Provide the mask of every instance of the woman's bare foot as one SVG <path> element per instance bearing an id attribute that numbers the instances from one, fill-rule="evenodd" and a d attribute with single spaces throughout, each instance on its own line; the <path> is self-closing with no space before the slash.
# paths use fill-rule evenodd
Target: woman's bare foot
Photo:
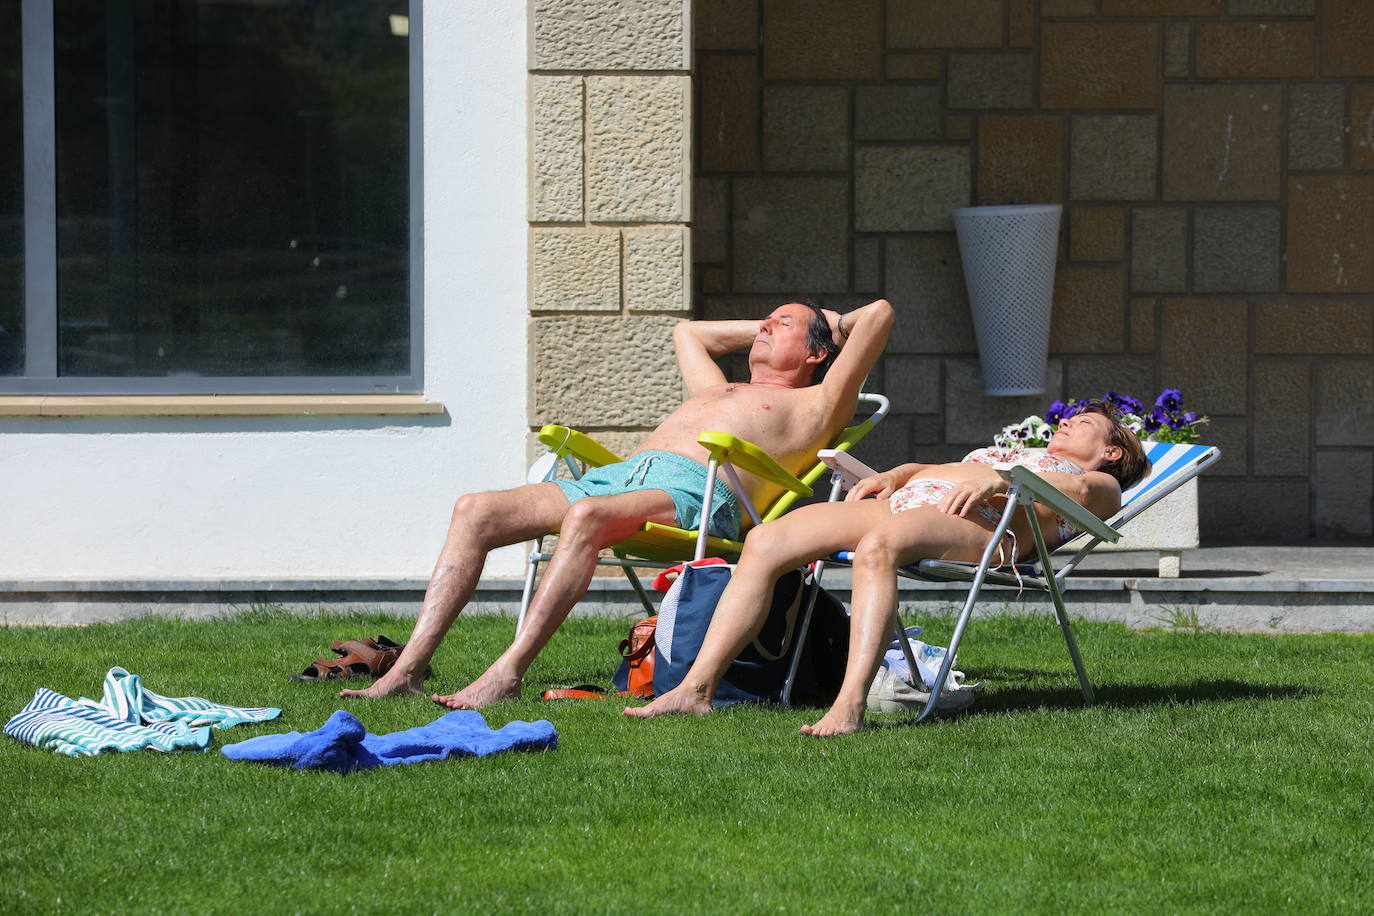
<path id="1" fill-rule="evenodd" d="M 625 715 L 638 718 L 650 718 L 668 714 L 704 716 L 712 711 L 711 699 L 702 691 L 694 691 L 681 684 L 643 707 L 626 707 L 624 711 Z"/>
<path id="2" fill-rule="evenodd" d="M 372 699 L 390 696 L 407 695 L 422 695 L 423 680 L 414 680 L 404 675 L 398 674 L 394 669 L 365 689 L 344 689 L 340 691 L 339 697 L 359 697 Z"/>
<path id="3" fill-rule="evenodd" d="M 479 709 L 507 699 L 518 699 L 521 694 L 521 678 L 515 675 L 498 672 L 494 667 L 489 669 L 470 685 L 450 695 L 445 696 L 435 695 L 431 697 L 434 702 L 451 709 Z"/>
<path id="4" fill-rule="evenodd" d="M 800 733 L 815 737 L 826 737 L 854 733 L 861 729 L 863 724 L 863 711 L 862 707 L 856 710 L 843 710 L 837 705 L 831 708 L 819 721 L 812 725 L 801 726 Z"/>

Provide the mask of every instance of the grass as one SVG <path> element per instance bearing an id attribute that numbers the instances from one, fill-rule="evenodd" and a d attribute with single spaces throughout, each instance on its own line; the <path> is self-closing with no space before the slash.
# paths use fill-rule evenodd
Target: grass
<path id="1" fill-rule="evenodd" d="M 209 755 L 133 753 L 72 760 L 0 740 L 0 912 L 624 912 L 819 911 L 873 907 L 925 912 L 1157 912 L 1350 911 L 1370 909 L 1374 768 L 1369 731 L 1374 640 L 1350 635 L 1259 635 L 1080 624 L 1079 637 L 1100 704 L 1084 710 L 1053 619 L 1007 616 L 974 622 L 960 667 L 987 684 L 970 714 L 914 728 L 886 715 L 862 735 L 819 742 L 796 734 L 816 711 L 737 707 L 702 720 L 627 721 L 618 702 L 521 700 L 487 711 L 489 723 L 549 717 L 561 736 L 557 752 L 431 763 L 348 775 L 289 771 L 229 761 L 216 748 L 257 734 L 314 727 L 345 704 L 376 733 L 420 725 L 441 711 L 421 698 L 343 703 L 328 686 L 286 680 L 335 639 L 382 632 L 403 639 L 410 622 L 377 615 L 301 617 L 259 609 L 213 623 L 150 619 L 82 628 L 0 628 L 0 711 L 12 715 L 43 685 L 73 697 L 98 694 L 104 670 L 117 663 L 141 675 L 155 692 L 284 708 L 282 721 L 219 733 Z M 531 687 L 607 680 L 626 623 L 574 619 L 530 671 Z M 510 620 L 477 617 L 460 621 L 436 660 L 435 689 L 451 690 L 476 674 L 511 634 Z M 949 634 L 950 620 L 919 620 L 936 643 Z"/>

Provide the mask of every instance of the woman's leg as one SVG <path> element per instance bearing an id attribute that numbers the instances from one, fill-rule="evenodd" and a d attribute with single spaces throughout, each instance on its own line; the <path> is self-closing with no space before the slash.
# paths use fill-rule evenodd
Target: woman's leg
<path id="1" fill-rule="evenodd" d="M 896 626 L 897 603 L 896 568 L 924 558 L 964 559 L 981 553 L 991 533 L 971 520 L 943 513 L 932 507 L 922 507 L 891 516 L 868 532 L 857 545 L 853 565 L 850 642 L 845 678 L 834 704 L 820 720 L 801 729 L 804 734 L 821 737 L 855 732 L 862 726 L 869 687 Z"/>
<path id="2" fill-rule="evenodd" d="M 850 503 L 827 503 L 800 508 L 749 533 L 742 556 L 718 604 L 700 652 L 682 683 L 644 707 L 625 708 L 626 715 L 644 718 L 670 713 L 687 713 L 703 715 L 711 711 L 711 701 L 717 685 L 732 662 L 760 631 L 771 603 L 773 586 L 782 574 L 809 561 L 855 545 L 870 528 L 892 517 L 885 500 L 866 500 Z"/>

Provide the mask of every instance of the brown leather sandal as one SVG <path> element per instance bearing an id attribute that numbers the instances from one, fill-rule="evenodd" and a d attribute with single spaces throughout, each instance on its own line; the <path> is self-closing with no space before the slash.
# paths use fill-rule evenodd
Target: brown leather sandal
<path id="1" fill-rule="evenodd" d="M 405 646 L 381 635 L 360 640 L 335 641 L 330 648 L 339 658 L 333 659 L 316 659 L 301 674 L 293 675 L 295 679 L 311 681 L 330 680 L 345 680 L 368 677 L 380 677 L 393 668 Z M 424 678 L 430 677 L 433 671 L 427 668 Z"/>

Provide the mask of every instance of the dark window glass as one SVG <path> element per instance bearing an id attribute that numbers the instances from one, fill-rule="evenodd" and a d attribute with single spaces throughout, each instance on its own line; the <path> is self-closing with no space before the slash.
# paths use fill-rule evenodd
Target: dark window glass
<path id="1" fill-rule="evenodd" d="M 408 219 L 408 45 L 405 0 L 202 0 L 57 0 L 54 8 L 57 152 L 59 373 L 65 376 L 388 376 L 409 374 Z"/>
<path id="2" fill-rule="evenodd" d="M 24 371 L 23 234 L 23 169 L 21 19 L 19 2 L 0 2 L 0 375 L 19 375 Z"/>

